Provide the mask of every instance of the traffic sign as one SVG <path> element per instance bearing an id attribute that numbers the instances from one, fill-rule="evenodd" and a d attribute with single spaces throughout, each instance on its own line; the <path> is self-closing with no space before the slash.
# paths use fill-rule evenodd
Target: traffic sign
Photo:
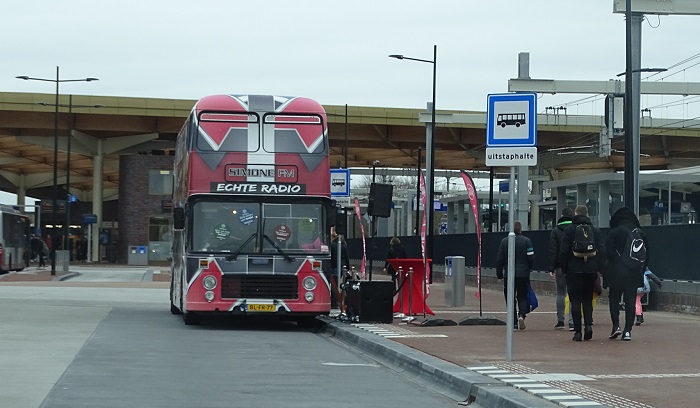
<path id="1" fill-rule="evenodd" d="M 536 147 L 537 118 L 536 109 L 536 93 L 508 93 L 506 94 L 489 94 L 487 100 L 487 147 Z"/>
<path id="2" fill-rule="evenodd" d="M 349 197 L 350 193 L 350 169 L 330 169 L 330 182 L 331 184 L 330 189 L 332 197 Z"/>

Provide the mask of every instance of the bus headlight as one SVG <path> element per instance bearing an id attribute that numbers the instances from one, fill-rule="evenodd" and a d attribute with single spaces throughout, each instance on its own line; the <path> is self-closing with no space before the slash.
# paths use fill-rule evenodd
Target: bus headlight
<path id="1" fill-rule="evenodd" d="M 314 294 L 311 292 L 306 292 L 305 295 L 305 300 L 309 303 L 311 303 L 314 299 Z"/>
<path id="2" fill-rule="evenodd" d="M 215 296 L 213 291 L 207 291 L 204 296 L 205 298 L 208 302 L 212 302 L 213 301 Z"/>
<path id="3" fill-rule="evenodd" d="M 203 280 L 203 285 L 205 289 L 209 291 L 213 290 L 216 286 L 217 284 L 217 280 L 214 276 L 210 275 L 207 275 Z"/>
<path id="4" fill-rule="evenodd" d="M 313 290 L 317 287 L 317 283 L 315 278 L 311 276 L 308 276 L 303 279 L 302 284 L 304 288 L 308 291 L 312 291 Z"/>

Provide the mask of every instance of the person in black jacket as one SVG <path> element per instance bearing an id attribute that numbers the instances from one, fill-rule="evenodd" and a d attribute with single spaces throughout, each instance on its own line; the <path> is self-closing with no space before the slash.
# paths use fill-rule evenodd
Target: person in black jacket
<path id="1" fill-rule="evenodd" d="M 516 302 L 513 306 L 517 320 L 516 324 L 518 329 L 525 330 L 525 321 L 528 311 L 528 303 L 527 296 L 530 285 L 530 274 L 535 258 L 534 249 L 530 239 L 522 235 L 522 225 L 519 221 L 515 221 L 513 225 L 515 236 L 515 282 L 514 280 Z M 507 273 L 508 247 L 508 237 L 505 237 L 501 242 L 498 250 L 496 266 L 496 272 L 499 280 L 503 280 L 504 286 L 504 293 L 507 303 L 507 275 L 504 279 L 504 268 Z"/>
<path id="2" fill-rule="evenodd" d="M 395 287 L 397 282 L 397 273 L 389 261 L 389 259 L 408 258 L 405 250 L 401 243 L 400 239 L 395 236 L 391 238 L 389 247 L 384 268 L 384 272 L 388 273 L 390 274 Z"/>
<path id="3" fill-rule="evenodd" d="M 553 229 L 550 235 L 549 246 L 549 265 L 548 270 L 551 277 L 555 280 L 556 290 L 556 300 L 557 322 L 554 328 L 558 330 L 564 329 L 565 325 L 565 303 L 567 292 L 566 278 L 561 269 L 559 259 L 560 249 L 566 227 L 572 223 L 574 213 L 572 209 L 568 207 L 564 207 L 561 213 L 561 217 L 557 220 L 557 224 Z M 574 331 L 573 320 L 569 312 L 568 321 L 569 329 Z"/>
<path id="4" fill-rule="evenodd" d="M 593 226 L 588 216 L 588 208 L 584 205 L 580 205 L 575 208 L 572 224 L 565 229 L 560 251 L 560 262 L 562 271 L 566 277 L 568 293 L 570 301 L 570 308 L 573 320 L 575 333 L 572 340 L 577 341 L 582 341 L 581 310 L 583 310 L 584 329 L 583 340 L 591 340 L 593 333 L 592 329 L 593 295 L 596 277 L 598 272 L 605 271 L 605 248 L 600 230 Z M 574 251 L 576 231 L 578 225 L 588 225 L 593 234 L 593 238 L 595 253 L 587 257 L 580 257 L 575 255 Z"/>
<path id="5" fill-rule="evenodd" d="M 330 281 L 332 286 L 331 291 L 331 302 L 332 306 L 337 306 L 337 297 L 335 288 L 337 288 L 339 274 L 337 269 L 338 255 L 338 241 L 340 238 L 341 244 L 341 252 L 340 256 L 341 264 L 341 268 L 344 267 L 349 271 L 350 267 L 347 244 L 343 239 L 339 237 L 337 233 L 331 232 L 331 239 L 330 251 L 331 255 L 331 272 Z"/>
<path id="6" fill-rule="evenodd" d="M 619 337 L 622 333 L 622 340 L 631 340 L 631 331 L 635 321 L 635 307 L 637 288 L 644 285 L 643 271 L 647 268 L 647 260 L 641 268 L 631 268 L 623 264 L 620 255 L 625 249 L 628 234 L 632 229 L 640 227 L 639 221 L 633 210 L 623 206 L 612 215 L 610 223 L 611 228 L 607 236 L 606 245 L 608 260 L 608 266 L 607 273 L 603 274 L 603 285 L 609 288 L 609 305 L 612 324 L 612 330 L 609 338 L 613 339 Z M 623 298 L 625 309 L 625 323 L 624 330 L 620 330 L 619 321 L 619 309 L 621 296 Z M 648 243 L 644 237 L 646 249 L 646 259 L 649 259 Z"/>

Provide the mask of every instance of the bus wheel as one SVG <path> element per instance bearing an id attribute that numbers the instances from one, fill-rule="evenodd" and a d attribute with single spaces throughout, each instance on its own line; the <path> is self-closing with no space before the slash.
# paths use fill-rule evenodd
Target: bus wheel
<path id="1" fill-rule="evenodd" d="M 182 311 L 173 304 L 171 299 L 170 311 L 172 315 L 178 315 L 182 314 Z"/>
<path id="2" fill-rule="evenodd" d="M 314 328 L 316 325 L 317 320 L 314 316 L 310 317 L 306 316 L 308 317 L 303 317 L 297 318 L 297 324 L 299 328 L 308 329 Z"/>
<path id="3" fill-rule="evenodd" d="M 200 322 L 200 317 L 197 315 L 191 312 L 184 312 L 183 314 L 183 318 L 185 325 L 198 325 Z"/>

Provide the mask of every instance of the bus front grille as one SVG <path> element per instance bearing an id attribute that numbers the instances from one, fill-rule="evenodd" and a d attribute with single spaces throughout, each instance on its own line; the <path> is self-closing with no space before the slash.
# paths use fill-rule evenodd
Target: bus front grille
<path id="1" fill-rule="evenodd" d="M 233 275 L 225 274 L 222 279 L 221 290 L 221 298 L 260 298 L 283 299 L 298 299 L 298 280 L 296 275 Z"/>

